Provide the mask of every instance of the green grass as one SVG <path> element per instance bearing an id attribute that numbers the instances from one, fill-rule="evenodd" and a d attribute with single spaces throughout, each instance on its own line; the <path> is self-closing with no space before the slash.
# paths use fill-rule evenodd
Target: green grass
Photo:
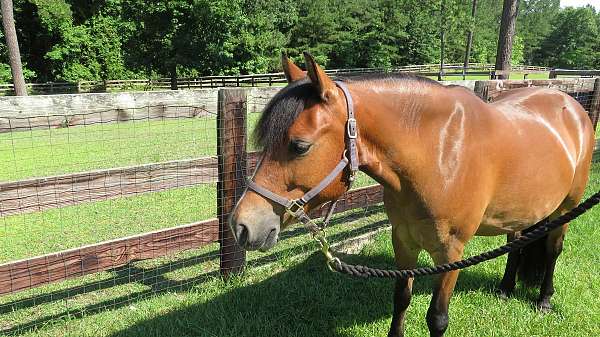
<path id="1" fill-rule="evenodd" d="M 35 177 L 40 177 L 135 165 L 216 155 L 217 124 L 214 116 L 190 119 L 150 120 L 92 125 L 77 127 L 4 133 L 0 133 L 0 173 L 0 182 L 18 180 Z M 261 114 L 248 114 L 248 127 L 251 133 Z M 253 149 L 251 142 L 249 148 Z"/>
<path id="2" fill-rule="evenodd" d="M 2 303 L 16 301 L 16 309 L 0 315 L 0 326 L 5 328 L 30 326 L 22 334 L 26 336 L 385 336 L 391 317 L 391 296 L 394 282 L 387 280 L 362 280 L 331 273 L 325 267 L 321 256 L 313 253 L 314 245 L 306 235 L 295 235 L 302 230 L 294 228 L 272 253 L 250 253 L 251 266 L 243 276 L 226 282 L 207 272 L 215 267 L 218 261 L 201 256 L 215 254 L 214 246 L 181 254 L 177 258 L 166 258 L 141 262 L 118 271 L 102 273 L 1 298 Z M 594 209 L 572 223 L 555 275 L 554 312 L 547 314 L 538 313 L 532 305 L 538 290 L 518 286 L 515 296 L 506 301 L 496 297 L 494 290 L 501 277 L 506 258 L 502 257 L 468 269 L 461 273 L 450 307 L 450 326 L 446 336 L 600 336 L 598 321 L 600 314 L 600 252 L 598 248 L 600 209 Z M 413 299 L 407 315 L 406 329 L 409 336 L 427 335 L 425 316 L 431 294 L 432 278 L 422 278 L 415 282 Z M 387 230 L 365 247 L 359 255 L 343 257 L 350 262 L 381 266 L 393 266 L 391 241 Z M 332 242 L 353 235 L 364 226 L 385 219 L 383 214 L 377 213 L 364 220 L 337 224 L 330 229 Z M 472 255 L 503 243 L 503 237 L 473 239 L 467 247 L 466 255 Z M 600 164 L 595 164 L 586 196 L 600 188 Z M 36 297 L 38 306 L 34 306 L 26 299 L 50 293 L 47 297 Z M 422 266 L 432 262 L 424 253 L 419 260 Z"/>
<path id="3" fill-rule="evenodd" d="M 216 217 L 216 184 L 207 184 L 193 187 L 176 189 L 130 197 L 47 210 L 39 212 L 0 218 L 0 263 L 44 254 L 141 233 Z"/>
<path id="4" fill-rule="evenodd" d="M 209 155 L 216 155 L 216 118 L 204 117 L 203 118 L 170 120 L 125 122 L 66 128 L 17 132 L 0 134 L 0 162 L 9 164 L 0 166 L 0 181 L 7 181 L 93 170 L 199 157 Z"/>

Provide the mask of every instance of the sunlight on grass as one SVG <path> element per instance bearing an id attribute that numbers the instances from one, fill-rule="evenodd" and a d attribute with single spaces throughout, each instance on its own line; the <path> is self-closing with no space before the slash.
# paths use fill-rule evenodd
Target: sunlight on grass
<path id="1" fill-rule="evenodd" d="M 27 178 L 48 176 L 92 170 L 120 167 L 173 160 L 195 158 L 210 155 L 216 155 L 216 117 L 202 117 L 193 119 L 124 122 L 57 129 L 26 131 L 0 134 L 0 161 L 7 164 L 0 166 L 0 181 L 10 181 Z"/>

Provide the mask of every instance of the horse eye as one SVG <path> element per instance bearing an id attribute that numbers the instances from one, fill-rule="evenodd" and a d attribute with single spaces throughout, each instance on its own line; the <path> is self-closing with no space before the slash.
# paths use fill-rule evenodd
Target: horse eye
<path id="1" fill-rule="evenodd" d="M 311 145 L 312 144 L 301 141 L 292 141 L 290 144 L 290 151 L 297 155 L 303 155 L 307 153 L 311 146 Z"/>

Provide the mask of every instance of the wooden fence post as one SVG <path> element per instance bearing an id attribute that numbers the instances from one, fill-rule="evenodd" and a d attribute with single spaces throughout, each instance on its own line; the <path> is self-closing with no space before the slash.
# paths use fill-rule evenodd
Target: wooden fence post
<path id="1" fill-rule="evenodd" d="M 481 80 L 475 82 L 474 89 L 475 94 L 479 96 L 480 98 L 486 102 L 489 102 L 488 87 L 488 85 L 489 81 L 481 81 Z"/>
<path id="2" fill-rule="evenodd" d="M 218 165 L 217 208 L 219 224 L 220 266 L 221 274 L 225 277 L 232 273 L 239 273 L 244 269 L 246 255 L 244 250 L 238 245 L 228 224 L 228 219 L 245 188 L 245 180 L 247 176 L 246 129 L 247 97 L 245 89 L 220 89 L 218 93 L 217 140 Z"/>
<path id="3" fill-rule="evenodd" d="M 600 77 L 599 77 L 595 79 L 593 92 L 592 97 L 592 101 L 590 107 L 590 116 L 593 124 L 594 130 L 595 131 L 597 126 L 598 120 L 600 116 Z"/>

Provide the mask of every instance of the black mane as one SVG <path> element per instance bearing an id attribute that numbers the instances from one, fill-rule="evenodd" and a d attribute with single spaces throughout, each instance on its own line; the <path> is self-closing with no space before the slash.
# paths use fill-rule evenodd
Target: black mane
<path id="1" fill-rule="evenodd" d="M 277 93 L 269 102 L 264 110 L 253 134 L 255 144 L 267 152 L 271 151 L 287 139 L 287 132 L 298 116 L 305 108 L 306 100 L 311 99 L 318 100 L 318 95 L 308 78 L 293 82 Z M 347 82 L 359 82 L 393 80 L 414 82 L 433 85 L 442 85 L 437 82 L 428 78 L 406 73 L 372 73 L 354 76 L 348 76 L 335 78 Z"/>

